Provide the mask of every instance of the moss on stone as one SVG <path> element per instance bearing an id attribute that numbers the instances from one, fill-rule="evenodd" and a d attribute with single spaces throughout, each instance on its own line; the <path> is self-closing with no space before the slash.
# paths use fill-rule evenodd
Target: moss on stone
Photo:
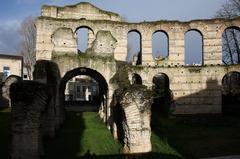
<path id="1" fill-rule="evenodd" d="M 138 69 L 143 69 L 143 67 L 137 66 L 133 66 L 126 62 L 121 61 L 117 61 L 117 71 L 113 77 L 111 78 L 110 83 L 114 84 L 118 86 L 118 89 L 116 89 L 115 94 L 118 99 L 118 100 L 122 100 L 119 98 L 122 98 L 125 93 L 128 93 L 133 94 L 137 92 L 141 92 L 142 96 L 147 99 L 148 99 L 152 98 L 153 94 L 151 89 L 150 91 L 146 86 L 142 85 L 135 84 L 131 84 L 129 80 L 128 74 L 130 70 L 132 71 Z"/>
<path id="2" fill-rule="evenodd" d="M 109 56 L 107 57 L 103 56 L 95 55 L 84 53 L 77 54 L 69 53 L 62 53 L 61 55 L 57 55 L 56 52 L 54 55 L 53 53 L 52 59 L 55 61 L 61 58 L 65 58 L 73 60 L 77 60 L 79 63 L 80 64 L 85 61 L 88 60 L 102 61 L 104 65 L 107 62 L 113 62 L 115 61 L 113 56 Z"/>

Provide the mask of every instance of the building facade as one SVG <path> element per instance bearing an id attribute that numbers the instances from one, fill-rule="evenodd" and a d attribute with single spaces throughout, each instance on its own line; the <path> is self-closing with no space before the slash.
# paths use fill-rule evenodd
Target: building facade
<path id="1" fill-rule="evenodd" d="M 91 77 L 82 75 L 83 76 L 77 76 L 73 78 L 67 83 L 65 91 L 65 100 L 68 101 L 84 101 L 91 102 L 96 99 L 99 95 L 99 90 L 98 83 L 93 79 Z"/>
<path id="2" fill-rule="evenodd" d="M 16 75 L 22 77 L 23 75 L 23 57 L 18 55 L 14 55 L 0 54 L 0 73 L 2 73 L 1 80 L 2 78 L 2 82 L 4 82 L 6 78 L 10 75 Z"/>

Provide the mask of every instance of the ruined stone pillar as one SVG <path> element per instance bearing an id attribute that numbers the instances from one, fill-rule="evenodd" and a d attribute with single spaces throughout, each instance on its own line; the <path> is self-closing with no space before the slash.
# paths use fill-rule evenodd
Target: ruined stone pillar
<path id="1" fill-rule="evenodd" d="M 44 60 L 40 60 L 36 62 L 35 69 L 33 75 L 34 80 L 47 85 L 48 89 L 48 91 L 51 97 L 47 106 L 46 111 L 43 116 L 42 123 L 43 127 L 45 128 L 41 131 L 43 131 L 43 135 L 51 137 L 55 136 L 55 130 L 60 127 L 60 126 L 63 122 L 65 118 L 64 109 L 62 104 L 60 100 L 59 91 L 60 74 L 59 71 L 57 64 L 54 63 L 50 61 Z"/>
<path id="2" fill-rule="evenodd" d="M 16 83 L 12 84 L 10 90 L 10 95 L 12 102 L 12 112 L 11 135 L 11 141 L 10 145 L 11 153 L 11 159 L 37 159 L 43 154 L 43 150 L 41 130 L 41 119 L 42 113 L 45 109 L 47 104 L 48 95 L 46 86 L 37 82 L 31 81 L 23 81 Z"/>
<path id="3" fill-rule="evenodd" d="M 133 91 L 127 91 L 124 93 L 120 102 L 121 105 L 123 110 L 123 116 L 124 146 L 124 150 L 123 148 L 124 153 L 139 153 L 150 152 L 152 149 L 151 142 L 150 137 L 151 139 L 151 129 L 150 125 L 151 113 L 151 109 L 152 99 L 148 97 L 146 97 L 145 93 L 146 93 L 144 89 L 133 89 Z"/>
<path id="4" fill-rule="evenodd" d="M 10 90 L 10 88 L 11 84 L 21 81 L 22 79 L 21 77 L 14 75 L 10 75 L 5 81 L 3 86 L 2 89 L 2 95 L 7 101 L 7 103 L 4 103 L 7 107 L 11 107 Z"/>

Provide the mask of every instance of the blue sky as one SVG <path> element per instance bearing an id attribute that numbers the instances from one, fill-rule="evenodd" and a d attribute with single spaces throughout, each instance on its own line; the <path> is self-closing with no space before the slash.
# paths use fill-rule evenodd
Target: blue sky
<path id="1" fill-rule="evenodd" d="M 216 12 L 226 0 L 86 0 L 84 1 L 89 2 L 102 9 L 118 13 L 122 16 L 128 21 L 134 22 L 145 21 L 143 20 L 150 21 L 165 19 L 163 20 L 178 20 L 185 21 L 193 19 L 205 19 L 210 18 L 214 16 Z M 18 45 L 20 38 L 17 33 L 21 22 L 24 18 L 30 15 L 35 16 L 39 16 L 41 7 L 43 4 L 56 5 L 60 5 L 60 6 L 82 2 L 82 0 L 5 0 L 3 4 L 3 1 L 0 6 L 0 52 L 9 53 L 15 53 L 18 49 Z"/>

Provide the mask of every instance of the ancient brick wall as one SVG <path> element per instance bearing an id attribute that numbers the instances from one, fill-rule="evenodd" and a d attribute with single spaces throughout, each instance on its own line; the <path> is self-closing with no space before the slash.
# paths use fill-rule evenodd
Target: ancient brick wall
<path id="1" fill-rule="evenodd" d="M 136 31 L 140 33 L 141 37 L 142 65 L 138 66 L 135 70 L 129 73 L 131 78 L 131 73 L 138 73 L 146 86 L 152 87 L 152 80 L 154 76 L 159 73 L 165 73 L 168 77 L 170 81 L 170 88 L 173 93 L 176 105 L 176 109 L 175 113 L 221 113 L 221 84 L 223 76 L 230 71 L 239 71 L 239 65 L 228 67 L 222 65 L 222 35 L 224 30 L 232 26 L 240 27 L 240 18 L 228 19 L 218 19 L 194 20 L 186 22 L 174 21 L 163 21 L 132 23 L 124 22 L 119 19 L 109 18 L 104 12 L 98 11 L 99 9 L 87 3 L 80 3 L 75 6 L 69 7 L 43 7 L 42 12 L 42 16 L 38 18 L 37 27 L 37 59 L 43 59 L 54 60 L 54 56 L 71 55 L 77 55 L 76 33 L 77 29 L 84 27 L 89 28 L 92 32 L 89 36 L 89 50 L 91 48 L 99 32 L 109 32 L 116 43 L 114 44 L 112 64 L 103 62 L 101 67 L 96 67 L 96 62 L 89 63 L 85 62 L 79 63 L 74 60 L 67 62 L 62 58 L 60 63 L 58 62 L 62 78 L 66 72 L 78 67 L 88 67 L 96 70 L 102 74 L 107 80 L 110 86 L 109 80 L 116 71 L 115 60 L 126 61 L 127 51 L 127 36 L 130 31 Z M 203 41 L 203 66 L 187 66 L 184 64 L 185 54 L 185 34 L 191 30 L 197 31 L 202 35 Z M 157 31 L 163 31 L 168 36 L 169 50 L 169 54 L 167 58 L 161 61 L 154 60 L 152 53 L 152 35 Z M 97 45 L 106 47 L 110 39 L 103 35 L 103 40 L 99 40 Z M 101 55 L 105 50 L 111 49 L 111 47 L 101 50 L 99 46 L 98 49 L 92 50 L 93 54 Z M 109 99 L 114 90 L 112 87 L 109 91 Z M 115 69 L 105 69 L 105 64 Z M 110 17 L 115 17 L 109 13 Z"/>

